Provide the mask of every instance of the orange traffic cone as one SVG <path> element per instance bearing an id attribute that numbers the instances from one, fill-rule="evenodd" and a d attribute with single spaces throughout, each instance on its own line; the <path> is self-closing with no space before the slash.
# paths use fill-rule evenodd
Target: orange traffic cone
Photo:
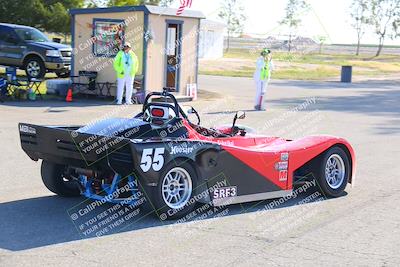
<path id="1" fill-rule="evenodd" d="M 66 102 L 72 102 L 72 88 L 69 88 L 67 94 L 65 101 L 66 99 Z"/>

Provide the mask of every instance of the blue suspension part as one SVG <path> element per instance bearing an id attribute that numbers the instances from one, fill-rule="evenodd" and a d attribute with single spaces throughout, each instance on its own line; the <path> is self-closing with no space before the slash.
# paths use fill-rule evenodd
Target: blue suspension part
<path id="1" fill-rule="evenodd" d="M 79 180 L 85 189 L 83 193 L 82 193 L 85 197 L 103 202 L 115 203 L 127 205 L 134 205 L 140 200 L 141 196 L 138 185 L 138 181 L 134 176 L 130 175 L 127 177 L 128 183 L 124 187 L 120 188 L 117 186 L 122 179 L 121 175 L 115 174 L 111 185 L 105 184 L 101 185 L 102 189 L 106 196 L 99 195 L 93 192 L 92 186 L 93 178 L 89 178 L 84 175 L 79 175 Z M 118 194 L 129 191 L 131 191 L 132 196 L 128 198 L 118 198 Z"/>

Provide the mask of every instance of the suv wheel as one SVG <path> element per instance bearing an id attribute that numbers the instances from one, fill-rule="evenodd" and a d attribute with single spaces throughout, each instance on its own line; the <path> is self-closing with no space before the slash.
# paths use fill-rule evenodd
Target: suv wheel
<path id="1" fill-rule="evenodd" d="M 45 75 L 46 71 L 45 66 L 43 62 L 40 58 L 36 57 L 30 57 L 32 58 L 28 58 L 25 63 L 25 70 L 28 77 L 35 78 L 43 78 Z"/>

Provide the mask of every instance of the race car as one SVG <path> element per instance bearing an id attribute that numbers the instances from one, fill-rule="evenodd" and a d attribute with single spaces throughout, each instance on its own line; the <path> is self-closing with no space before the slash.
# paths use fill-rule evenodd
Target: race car
<path id="1" fill-rule="evenodd" d="M 245 119 L 245 112 L 238 111 L 234 116 L 232 126 L 223 126 L 212 128 L 200 127 L 200 116 L 194 108 L 181 107 L 174 96 L 166 87 L 163 92 L 154 92 L 147 95 L 141 112 L 132 118 L 108 118 L 90 123 L 85 126 L 42 126 L 25 123 L 19 123 L 19 129 L 22 149 L 34 161 L 41 159 L 41 176 L 46 187 L 57 195 L 71 197 L 82 195 L 88 198 L 100 201 L 132 205 L 145 198 L 158 216 L 162 215 L 164 219 L 176 219 L 191 213 L 198 203 L 205 203 L 211 206 L 220 206 L 290 196 L 296 183 L 315 180 L 320 191 L 327 197 L 337 197 L 342 195 L 348 183 L 353 183 L 356 165 L 354 151 L 350 144 L 344 139 L 331 136 L 308 136 L 294 141 L 279 137 L 257 135 L 248 128 L 236 125 L 237 120 Z"/>

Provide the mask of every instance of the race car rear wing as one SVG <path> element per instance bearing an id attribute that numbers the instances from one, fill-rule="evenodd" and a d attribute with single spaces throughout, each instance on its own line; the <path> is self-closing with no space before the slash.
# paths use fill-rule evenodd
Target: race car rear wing
<path id="1" fill-rule="evenodd" d="M 30 124 L 20 123 L 19 128 L 21 144 L 22 148 L 31 159 L 36 161 L 40 159 L 48 160 L 60 164 L 68 164 L 83 167 L 88 167 L 105 160 L 110 156 L 119 161 L 124 161 L 128 162 L 132 161 L 132 147 L 130 146 L 131 140 L 123 137 L 105 136 L 83 133 L 75 131 L 80 127 L 65 127 L 41 126 Z"/>

